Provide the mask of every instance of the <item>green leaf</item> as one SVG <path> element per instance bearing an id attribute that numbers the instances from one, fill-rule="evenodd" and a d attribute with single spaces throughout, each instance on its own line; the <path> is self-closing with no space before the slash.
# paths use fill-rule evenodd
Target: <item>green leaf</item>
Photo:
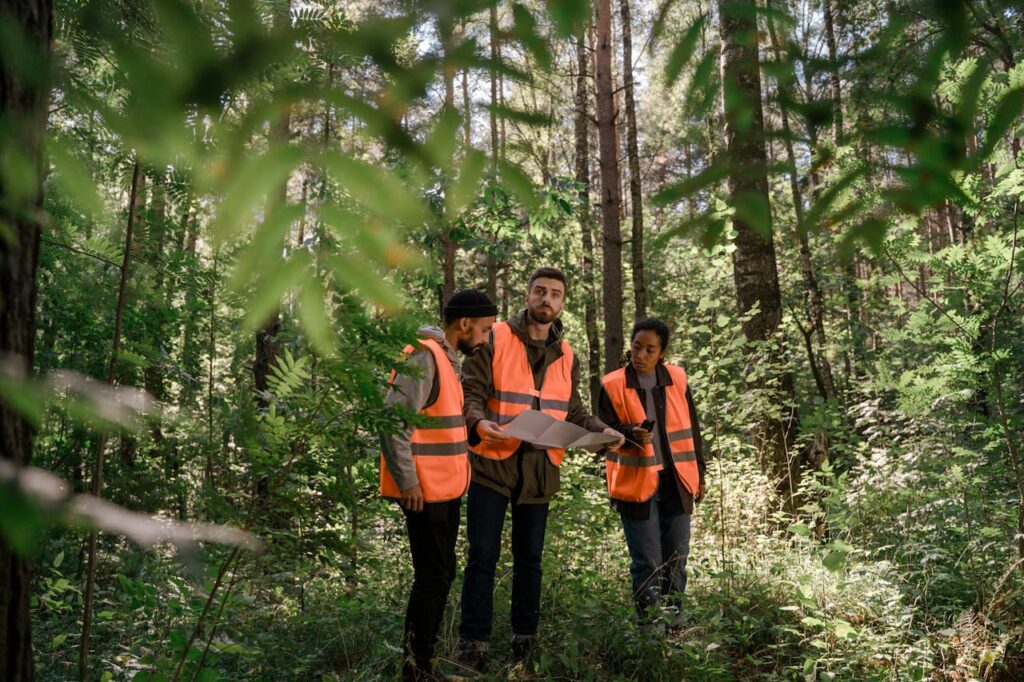
<path id="1" fill-rule="evenodd" d="M 546 0 L 546 7 L 559 37 L 566 38 L 577 35 L 590 19 L 591 8 L 589 0 Z"/>
<path id="2" fill-rule="evenodd" d="M 857 635 L 856 631 L 850 623 L 842 620 L 837 620 L 833 622 L 834 633 L 837 639 L 845 639 Z"/>
<path id="3" fill-rule="evenodd" d="M 481 151 L 474 149 L 469 149 L 461 165 L 461 171 L 456 181 L 447 188 L 444 214 L 449 221 L 454 219 L 471 200 L 476 194 L 486 161 L 486 157 Z"/>
<path id="4" fill-rule="evenodd" d="M 401 300 L 394 288 L 379 275 L 365 260 L 353 255 L 343 255 L 331 257 L 329 261 L 333 272 L 339 281 L 351 289 L 360 291 L 372 302 L 382 308 L 387 312 L 396 312 L 402 308 Z"/>
<path id="5" fill-rule="evenodd" d="M 822 564 L 830 571 L 834 572 L 840 570 L 845 565 L 846 559 L 846 553 L 839 551 L 831 551 L 822 560 Z"/>
<path id="6" fill-rule="evenodd" d="M 989 74 L 989 69 L 980 63 L 976 63 L 970 74 L 965 80 L 960 92 L 956 115 L 962 130 L 969 135 L 973 135 L 974 131 L 979 99 L 983 85 Z"/>
<path id="7" fill-rule="evenodd" d="M 19 555 L 26 556 L 31 554 L 45 529 L 45 513 L 34 504 L 11 483 L 0 482 L 0 535 Z"/>
<path id="8" fill-rule="evenodd" d="M 304 276 L 309 265 L 309 254 L 305 251 L 298 251 L 285 261 L 279 261 L 271 268 L 269 273 L 262 276 L 257 283 L 253 297 L 250 301 L 242 326 L 247 332 L 253 332 L 260 328 L 279 307 L 283 295 Z"/>
<path id="9" fill-rule="evenodd" d="M 835 182 L 830 184 L 823 192 L 816 202 L 812 204 L 804 219 L 804 223 L 809 231 L 819 227 L 819 223 L 828 211 L 844 193 L 848 189 L 865 173 L 863 169 L 859 168 L 849 172 Z"/>
<path id="10" fill-rule="evenodd" d="M 251 160 L 244 161 L 229 180 L 213 226 L 213 235 L 216 243 L 222 243 L 247 226 L 261 199 L 271 191 L 279 188 L 287 179 L 292 170 L 303 159 L 303 152 L 300 148 L 289 145 L 272 147 L 268 152 Z"/>
<path id="11" fill-rule="evenodd" d="M 260 277 L 262 269 L 265 269 L 268 263 L 278 262 L 282 259 L 287 237 L 292 226 L 303 217 L 304 207 L 296 204 L 277 205 L 257 229 L 252 240 L 239 254 L 226 285 L 228 291 L 238 292 L 255 277 Z"/>
<path id="12" fill-rule="evenodd" d="M 51 136 L 48 141 L 47 155 L 55 170 L 55 177 L 76 207 L 94 219 L 101 218 L 105 213 L 105 208 L 102 200 L 96 192 L 97 185 L 86 167 L 70 150 L 70 142 L 59 136 Z"/>
<path id="13" fill-rule="evenodd" d="M 217 682 L 221 679 L 218 672 L 214 669 L 210 668 L 204 668 L 197 677 L 197 682 Z"/>
<path id="14" fill-rule="evenodd" d="M 682 38 L 673 48 L 664 69 L 665 78 L 668 86 L 674 85 L 684 67 L 692 58 L 706 22 L 706 16 L 702 15 L 692 23 Z"/>
<path id="15" fill-rule="evenodd" d="M 546 127 L 551 126 L 554 122 L 553 117 L 547 113 L 515 109 L 501 104 L 486 104 L 483 108 L 494 113 L 498 119 L 503 119 L 520 123 L 528 126 L 541 127 Z"/>
<path id="16" fill-rule="evenodd" d="M 330 324 L 325 303 L 326 293 L 318 277 L 308 277 L 299 292 L 299 318 L 303 328 L 308 335 L 312 346 L 322 356 L 330 355 L 335 347 L 336 339 Z"/>
<path id="17" fill-rule="evenodd" d="M 729 173 L 729 166 L 724 161 L 716 161 L 696 175 L 664 188 L 655 194 L 651 199 L 651 203 L 656 206 L 663 206 L 671 204 L 693 195 L 701 190 L 725 180 Z"/>
<path id="18" fill-rule="evenodd" d="M 39 428 L 49 401 L 48 392 L 41 386 L 30 380 L 13 377 L 0 369 L 0 400 L 15 410 L 35 428 Z"/>
<path id="19" fill-rule="evenodd" d="M 519 202 L 529 209 L 537 208 L 538 202 L 533 182 L 520 167 L 503 159 L 499 163 L 499 170 L 502 180 Z"/>
<path id="20" fill-rule="evenodd" d="M 435 125 L 428 135 L 422 146 L 423 150 L 432 160 L 435 165 L 445 171 L 451 170 L 454 153 L 458 145 L 459 138 L 458 134 L 463 119 L 458 110 L 450 108 L 442 110 Z"/>
<path id="21" fill-rule="evenodd" d="M 548 44 L 536 31 L 536 20 L 529 8 L 521 3 L 515 3 L 512 9 L 514 24 L 512 32 L 522 44 L 534 57 L 542 68 L 548 71 L 551 67 L 552 59 Z"/>
<path id="22" fill-rule="evenodd" d="M 354 246 L 361 255 L 374 261 L 386 268 L 404 268 L 422 265 L 423 259 L 420 254 L 401 242 L 390 226 L 367 218 L 342 208 L 334 204 L 326 204 L 319 207 L 320 216 L 324 223 L 339 239 L 346 246 Z"/>
<path id="23" fill-rule="evenodd" d="M 59 568 L 63 561 L 65 555 L 64 550 L 61 550 L 56 556 L 53 562 L 53 568 Z"/>
<path id="24" fill-rule="evenodd" d="M 796 523 L 791 525 L 788 529 L 790 533 L 803 537 L 809 537 L 811 534 L 811 530 L 807 524 L 803 523 Z"/>
<path id="25" fill-rule="evenodd" d="M 986 130 L 985 142 L 979 154 L 980 159 L 987 159 L 991 154 L 995 146 L 1003 136 L 1017 120 L 1024 108 L 1024 85 L 1008 91 L 999 102 Z"/>
<path id="26" fill-rule="evenodd" d="M 394 175 L 378 167 L 329 150 L 322 155 L 323 165 L 349 193 L 367 209 L 385 220 L 394 220 L 409 226 L 413 226 L 427 221 L 429 217 L 425 206 L 416 194 L 412 192 Z"/>
<path id="27" fill-rule="evenodd" d="M 771 210 L 768 198 L 759 191 L 740 191 L 731 203 L 734 209 L 735 218 L 745 223 L 753 230 L 762 235 L 771 234 L 772 230 Z"/>

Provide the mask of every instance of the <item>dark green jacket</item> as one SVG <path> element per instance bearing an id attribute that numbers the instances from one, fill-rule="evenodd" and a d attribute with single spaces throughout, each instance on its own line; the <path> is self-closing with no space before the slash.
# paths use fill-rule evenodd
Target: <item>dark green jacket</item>
<path id="1" fill-rule="evenodd" d="M 544 451 L 523 443 L 514 455 L 504 460 L 492 460 L 470 453 L 473 481 L 499 492 L 519 504 L 548 503 L 560 488 L 559 468 L 551 464 Z M 493 334 L 490 342 L 463 362 L 464 411 L 471 446 L 479 442 L 476 427 L 477 422 L 486 418 L 486 402 L 493 389 L 492 361 L 493 357 Z M 508 320 L 511 329 L 524 343 L 527 353 L 527 360 L 533 371 L 535 388 L 540 388 L 546 368 L 562 356 L 561 342 L 562 322 L 556 319 L 546 342 L 531 339 L 526 330 L 526 312 L 524 310 Z M 590 414 L 583 405 L 578 392 L 580 370 L 578 355 L 574 360 L 571 372 L 572 386 L 567 421 L 593 432 L 599 432 L 607 428 L 606 424 Z"/>

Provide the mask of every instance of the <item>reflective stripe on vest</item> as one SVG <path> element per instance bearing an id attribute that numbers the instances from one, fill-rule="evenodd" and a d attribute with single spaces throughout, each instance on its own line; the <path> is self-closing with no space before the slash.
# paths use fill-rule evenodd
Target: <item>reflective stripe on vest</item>
<path id="1" fill-rule="evenodd" d="M 485 418 L 505 426 L 526 409 L 537 409 L 563 422 L 567 417 L 572 387 L 571 376 L 574 354 L 566 340 L 561 341 L 562 356 L 547 367 L 539 390 L 535 388 L 533 372 L 529 365 L 525 346 L 506 321 L 493 326 L 492 392 L 487 401 Z M 473 452 L 484 457 L 500 460 L 508 458 L 516 452 L 522 441 L 512 438 L 496 443 L 479 443 L 469 447 Z M 559 466 L 564 458 L 564 449 L 549 448 L 547 452 L 548 458 L 555 466 Z"/>
<path id="2" fill-rule="evenodd" d="M 419 411 L 426 421 L 414 429 L 410 440 L 412 456 L 425 502 L 438 502 L 459 498 L 468 489 L 470 474 L 467 445 L 467 434 L 463 412 L 463 392 L 461 384 L 444 350 L 437 341 L 428 339 L 419 341 L 420 346 L 429 350 L 433 355 L 437 368 L 439 391 L 437 399 L 432 405 Z M 382 455 L 380 462 L 380 493 L 386 497 L 398 498 L 400 491 Z M 411 344 L 403 350 L 407 356 L 416 350 Z M 392 371 L 390 382 L 394 382 L 396 372 Z"/>
<path id="3" fill-rule="evenodd" d="M 691 494 L 695 494 L 699 484 L 699 474 L 693 442 L 689 408 L 686 398 L 687 376 L 682 368 L 665 364 L 674 383 L 665 387 L 666 397 L 666 431 L 669 451 L 677 477 Z M 606 459 L 607 480 L 610 497 L 621 501 L 640 502 L 650 499 L 656 491 L 659 483 L 658 473 L 663 468 L 655 456 L 653 443 L 640 448 L 627 444 L 618 450 L 607 454 Z M 638 425 L 648 418 L 637 391 L 626 386 L 626 369 L 612 371 L 602 378 L 602 384 L 610 399 L 621 424 Z"/>

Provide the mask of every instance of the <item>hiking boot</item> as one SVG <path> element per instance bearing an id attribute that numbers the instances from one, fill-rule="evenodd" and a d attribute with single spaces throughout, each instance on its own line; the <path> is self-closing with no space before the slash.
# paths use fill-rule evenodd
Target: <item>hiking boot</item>
<path id="1" fill-rule="evenodd" d="M 517 664 L 521 664 L 527 669 L 531 668 L 538 655 L 537 635 L 521 635 L 513 634 L 511 645 L 511 661 L 513 665 Z"/>
<path id="2" fill-rule="evenodd" d="M 479 674 L 484 673 L 486 669 L 489 647 L 487 642 L 475 640 L 464 640 L 460 639 L 458 653 L 456 659 L 456 663 L 468 672 Z"/>

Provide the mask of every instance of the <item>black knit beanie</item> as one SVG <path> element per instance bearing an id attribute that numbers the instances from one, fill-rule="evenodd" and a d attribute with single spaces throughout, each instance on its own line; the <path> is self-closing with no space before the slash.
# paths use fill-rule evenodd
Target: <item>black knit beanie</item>
<path id="1" fill-rule="evenodd" d="M 485 293 L 475 289 L 466 289 L 454 293 L 444 305 L 444 316 L 448 319 L 465 317 L 470 318 L 484 317 L 497 315 L 498 309 Z"/>

